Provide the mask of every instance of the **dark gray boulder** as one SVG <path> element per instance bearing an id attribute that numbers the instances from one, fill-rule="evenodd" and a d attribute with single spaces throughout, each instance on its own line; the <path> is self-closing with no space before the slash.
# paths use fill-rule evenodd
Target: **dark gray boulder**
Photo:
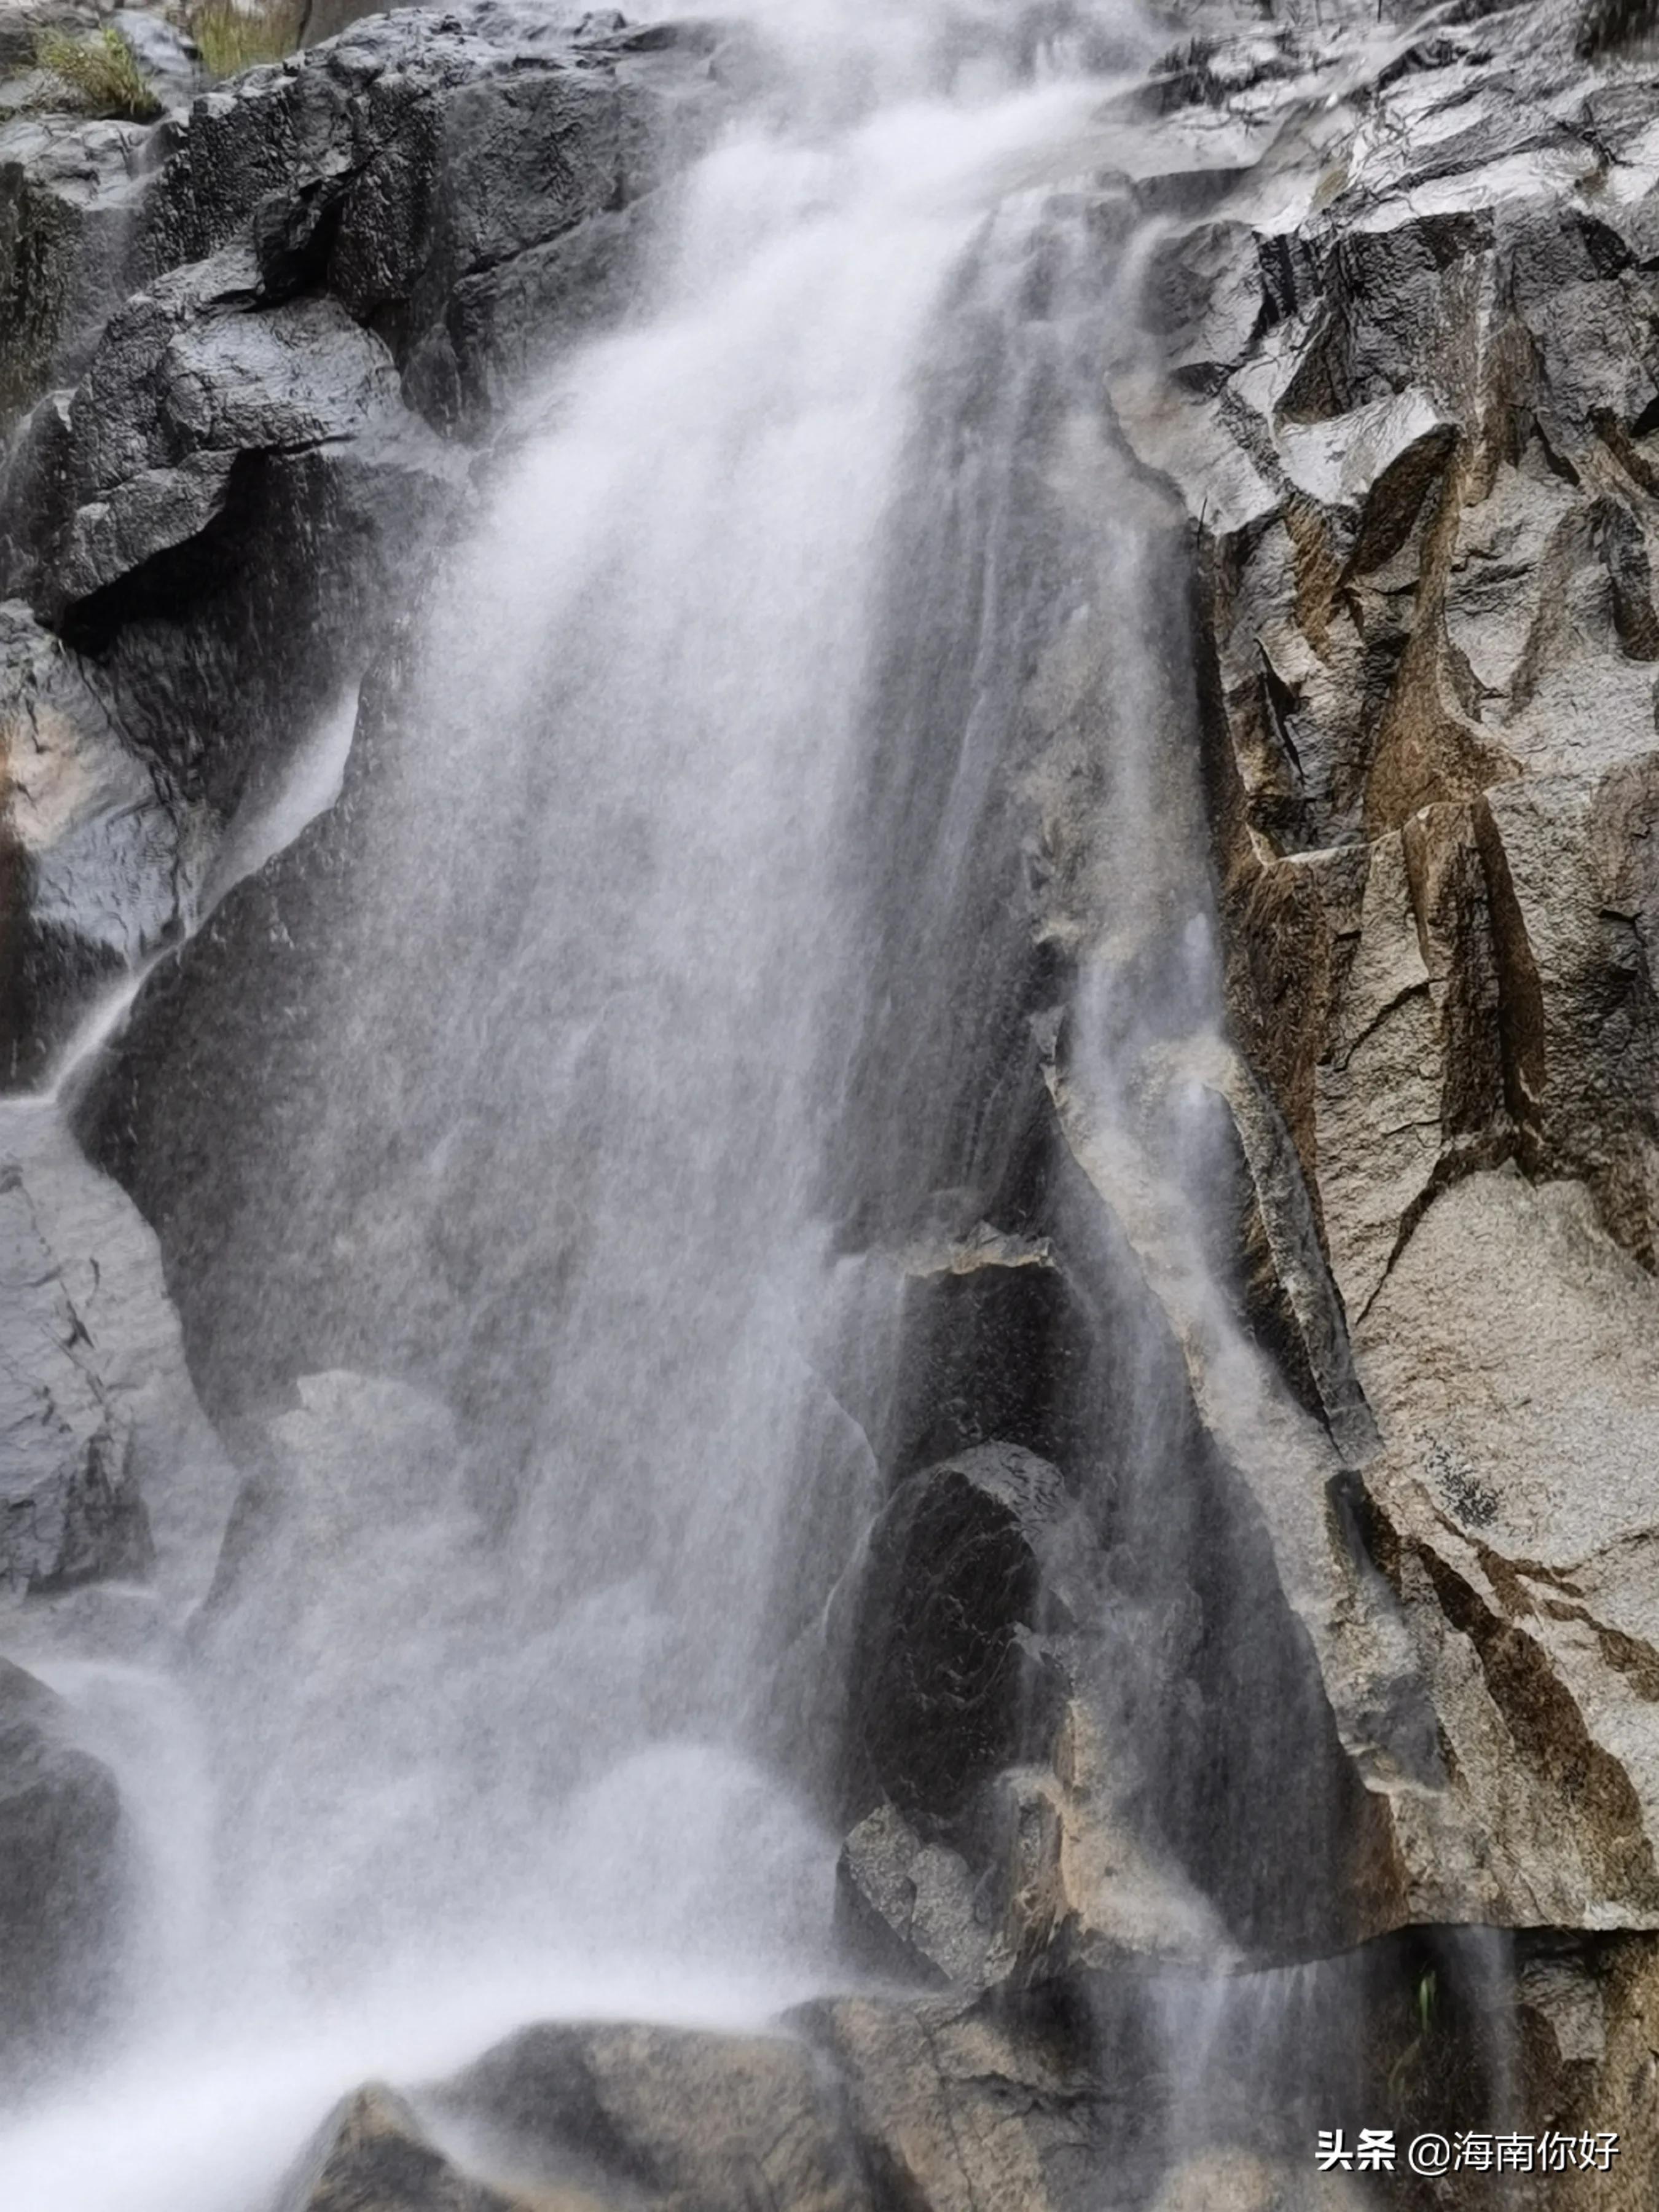
<path id="1" fill-rule="evenodd" d="M 848 1701 L 854 1722 L 848 1790 L 854 1799 L 885 1798 L 926 1823 L 950 1820 L 1001 1766 L 1050 1755 L 1066 1683 L 1042 1646 L 1043 1631 L 1057 1626 L 1058 1592 L 1045 1573 L 1045 1559 L 1059 1566 L 1057 1538 L 1073 1519 L 1058 1470 L 1018 1445 L 992 1443 L 963 1452 L 913 1478 L 890 1500 L 871 1540 L 864 1589 L 864 1620 Z"/>
<path id="2" fill-rule="evenodd" d="M 74 1747 L 66 1732 L 64 1708 L 53 1692 L 22 1670 L 0 1659 L 0 2061 L 8 2069 L 52 2063 L 65 2035 L 88 2026 L 107 2002 L 123 1899 L 118 1796 L 113 1779 L 100 1762 Z"/>
<path id="3" fill-rule="evenodd" d="M 87 1583 L 143 1577 L 163 1604 L 185 1610 L 207 1589 L 231 1499 L 232 1471 L 191 1387 L 177 1317 L 167 1295 L 157 1242 L 122 1191 L 87 1164 L 55 1113 L 15 1103 L 0 1113 L 0 1591 L 26 1599 L 31 1614 L 59 1608 L 60 1594 Z"/>
<path id="4" fill-rule="evenodd" d="M 410 393 L 434 422 L 477 432 L 486 426 L 487 358 L 475 339 L 478 314 L 448 319 L 457 287 L 523 291 L 514 262 L 638 202 L 706 138 L 723 104 L 709 66 L 719 40 L 701 27 L 657 26 L 643 35 L 610 18 L 561 15 L 486 0 L 463 9 L 403 11 L 362 20 L 337 39 L 198 100 L 150 195 L 134 271 L 141 276 L 208 258 L 249 228 L 258 258 L 262 304 L 301 289 L 325 289 L 386 340 L 400 368 L 421 360 Z M 542 319 L 542 346 L 557 343 L 558 329 Z"/>

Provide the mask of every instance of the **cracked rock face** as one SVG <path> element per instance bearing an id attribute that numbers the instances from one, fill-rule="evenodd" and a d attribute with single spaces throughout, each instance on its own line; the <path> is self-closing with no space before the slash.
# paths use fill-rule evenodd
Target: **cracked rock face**
<path id="1" fill-rule="evenodd" d="M 45 1591 L 89 1579 L 142 1573 L 150 1562 L 151 1547 L 146 1516 L 131 1465 L 130 1431 L 112 1406 L 95 1369 L 84 1357 L 85 1331 L 42 1233 L 20 1172 L 15 1166 L 0 1176 L 0 1293 L 4 1296 L 10 1338 L 0 1365 L 5 1447 L 0 1569 L 13 1589 Z"/>
<path id="2" fill-rule="evenodd" d="M 1408 1788 L 1395 1758 L 1361 1753 L 1369 1783 L 1391 1800 L 1409 1917 L 1647 1926 L 1659 1906 L 1653 1850 L 1659 1811 L 1659 1619 L 1653 1594 L 1656 1291 L 1656 807 L 1659 803 L 1652 542 L 1659 467 L 1659 152 L 1651 63 L 1580 59 L 1559 18 L 1528 14 L 1396 41 L 1370 82 L 1334 107 L 1285 100 L 1270 149 L 1168 227 L 1145 289 L 1158 373 L 1127 362 L 1112 383 L 1123 434 L 1186 501 L 1198 556 L 1211 799 L 1236 1039 L 1295 1157 L 1263 1202 L 1273 1270 L 1292 1251 L 1335 1291 L 1375 1440 L 1346 1439 L 1364 1498 L 1334 1545 L 1327 1618 L 1370 1608 L 1371 1656 L 1316 1631 L 1345 1735 L 1371 1740 L 1384 1677 L 1427 1685 L 1440 1753 Z M 1275 37 L 1279 76 L 1320 67 L 1286 31 Z"/>
<path id="3" fill-rule="evenodd" d="M 151 1578 L 167 1603 L 191 1603 L 207 1589 L 234 1486 L 228 1462 L 195 1396 L 155 1236 L 117 1186 L 88 1165 L 52 1114 L 15 1105 L 0 1115 L 0 1398 L 5 1449 L 0 1469 L 0 1590 L 44 1597 L 104 1579 Z"/>
<path id="4" fill-rule="evenodd" d="M 280 65 L 254 70 L 150 126 L 31 115 L 0 126 L 0 733 L 7 742 L 11 840 L 26 849 L 8 956 L 28 969 L 28 988 L 6 1000 L 11 1077 L 29 1080 L 50 1058 L 99 973 L 189 926 L 215 850 L 238 811 L 266 800 L 299 749 L 375 656 L 425 555 L 469 511 L 471 459 L 528 367 L 622 301 L 642 208 L 720 111 L 708 36 L 492 6 L 462 15 L 380 16 Z M 103 844 L 110 864 L 94 873 L 85 851 Z"/>

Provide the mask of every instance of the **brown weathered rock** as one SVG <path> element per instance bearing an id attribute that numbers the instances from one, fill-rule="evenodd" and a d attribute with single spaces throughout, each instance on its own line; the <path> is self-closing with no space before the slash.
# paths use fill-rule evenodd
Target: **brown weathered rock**
<path id="1" fill-rule="evenodd" d="M 375 2083 L 356 2091 L 330 2116 L 283 2191 L 278 2212 L 526 2212 L 514 2199 L 462 2173 L 433 2145 L 408 2106 L 389 2088 Z M 583 2212 L 580 2201 L 572 2201 L 568 2212 Z"/>
<path id="2" fill-rule="evenodd" d="M 1340 2172 L 1322 2173 L 1267 2160 L 1246 2150 L 1215 2149 L 1190 2156 L 1166 2177 L 1153 2200 L 1150 2212 L 1358 2212 L 1370 2201 L 1363 2188 Z"/>
<path id="3" fill-rule="evenodd" d="M 1659 1912 L 1653 1858 L 1659 1787 L 1646 1554 L 1659 1522 L 1646 1472 L 1659 1443 L 1651 1367 L 1659 1123 L 1654 945 L 1656 610 L 1648 540 L 1659 519 L 1650 319 L 1659 168 L 1647 131 L 1652 61 L 1586 64 L 1562 23 L 1541 12 L 1493 49 L 1462 29 L 1413 49 L 1352 104 L 1301 117 L 1153 261 L 1146 309 L 1152 356 L 1114 372 L 1113 398 L 1129 442 L 1182 495 L 1197 528 L 1211 816 L 1220 872 L 1232 1031 L 1249 1073 L 1212 1072 L 1249 1152 L 1256 1097 L 1289 1141 L 1243 1220 L 1253 1315 L 1271 1320 L 1287 1374 L 1334 1438 L 1323 1528 L 1285 1468 L 1243 1449 L 1288 1584 L 1315 1640 L 1343 1738 L 1389 1814 L 1395 1869 L 1373 1900 L 1381 1916 L 1644 1927 Z M 1407 1716 L 1431 1710 L 1438 1750 Z"/>
<path id="4" fill-rule="evenodd" d="M 1605 2171 L 1595 2164 L 1552 2176 L 1547 2199 L 1550 2212 L 1642 2212 L 1652 2201 L 1651 2146 L 1659 2111 L 1659 1942 L 1650 1935 L 1604 1938 L 1543 1937 L 1527 1942 L 1518 1965 L 1519 2069 L 1529 2116 L 1541 2132 L 1616 2134 L 1620 2147 Z"/>
<path id="5" fill-rule="evenodd" d="M 968 2204 L 1005 2212 L 1066 2212 L 1075 2203 L 1091 2148 L 1097 2086 L 1057 2047 L 992 2022 L 958 1997 L 900 2003 L 862 1998 L 823 2001 L 793 2015 L 807 2035 L 827 2053 L 845 2087 L 852 2128 L 871 2166 L 881 2202 L 897 2201 L 925 2212 L 953 2212 Z"/>

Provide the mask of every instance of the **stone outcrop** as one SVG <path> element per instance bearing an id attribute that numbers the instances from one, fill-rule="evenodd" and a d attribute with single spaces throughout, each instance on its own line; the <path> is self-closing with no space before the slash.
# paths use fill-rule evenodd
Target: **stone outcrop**
<path id="1" fill-rule="evenodd" d="M 192 921 L 201 858 L 191 853 L 192 822 L 167 769 L 125 742 L 90 662 L 70 653 L 18 602 L 0 605 L 0 736 L 9 791 L 0 828 L 9 896 L 0 958 L 0 989 L 10 1082 L 33 1073 L 44 1041 L 62 1036 L 67 1017 L 98 989 L 123 977 Z"/>
<path id="2" fill-rule="evenodd" d="M 1114 371 L 1113 404 L 1130 447 L 1183 499 L 1195 543 L 1211 799 L 1234 1033 L 1251 1085 L 1289 1139 L 1279 1176 L 1259 1186 L 1261 1273 L 1288 1307 L 1312 1310 L 1287 1262 L 1324 1286 L 1375 1433 L 1341 1435 L 1328 1559 L 1297 1574 L 1344 1733 L 1392 1809 L 1410 1916 L 1644 1927 L 1653 1920 L 1659 1755 L 1647 1661 L 1656 1626 L 1644 1563 L 1652 1537 L 1655 1104 L 1652 825 L 1656 794 L 1653 386 L 1647 320 L 1655 295 L 1650 63 L 1579 57 L 1571 22 L 1534 13 L 1396 37 L 1369 84 L 1330 105 L 1305 96 L 1329 76 L 1311 30 L 1270 32 L 1247 67 L 1246 108 L 1278 119 L 1251 161 L 1170 221 L 1144 293 L 1154 351 Z M 1385 1680 L 1426 1685 L 1441 1747 L 1430 1790 L 1378 1744 Z"/>
<path id="3" fill-rule="evenodd" d="M 151 1577 L 168 1607 L 187 1607 L 207 1590 L 231 1501 L 234 1479 L 222 1446 L 204 1416 L 191 1382 L 176 1314 L 167 1295 L 156 1239 L 119 1188 L 88 1164 L 52 1113 L 14 1106 L 0 1118 L 0 1393 L 4 1403 L 4 1459 L 0 1469 L 0 1582 L 9 1595 L 65 1593 L 81 1583 L 108 1578 Z"/>
<path id="4" fill-rule="evenodd" d="M 1029 2205 L 1039 2212 L 1080 2212 L 1090 2191 L 1089 2170 L 1104 2101 L 1086 2051 L 1066 2036 L 1026 2027 L 949 1997 L 903 2005 L 860 1997 L 820 2002 L 799 2015 L 805 2033 L 826 2053 L 843 2083 L 851 2129 L 863 2147 L 878 2203 L 915 2203 L 933 2212 L 964 2203 Z"/>
<path id="5" fill-rule="evenodd" d="M 844 1797 L 854 1815 L 838 1869 L 839 1904 L 846 1930 L 876 1964 L 971 1988 L 1065 1977 L 1130 1957 L 1206 1955 L 1224 1941 L 1212 1911 L 1147 1856 L 1122 1808 L 1126 1762 L 1105 1679 L 1113 1660 L 1094 1626 L 1110 1609 L 1102 1547 L 1056 1468 L 1016 1445 L 981 1445 L 911 1478 L 896 1492 L 870 1535 L 846 1704 Z"/>
<path id="6" fill-rule="evenodd" d="M 0 1048 L 26 1078 L 48 1058 L 99 969 L 193 923 L 223 832 L 240 808 L 266 802 L 298 749 L 380 648 L 425 551 L 469 509 L 471 442 L 490 432 L 529 364 L 618 304 L 642 207 L 719 112 L 708 36 L 503 10 L 375 18 L 282 64 L 253 70 L 151 126 L 30 114 L 0 127 L 0 547 L 7 665 L 0 704 L 12 837 L 27 857 L 15 874 L 14 943 L 31 982 L 7 998 Z M 83 848 L 99 838 L 118 847 L 107 880 L 88 879 Z M 56 812 L 38 803 L 44 776 L 56 782 Z"/>
<path id="7" fill-rule="evenodd" d="M 5 1450 L 0 1560 L 11 1587 L 40 1592 L 100 1577 L 141 1574 L 149 1564 L 151 1547 L 145 1512 L 131 1466 L 130 1431 L 114 1412 L 94 1367 L 78 1354 L 85 1334 L 29 1200 L 20 1169 L 11 1165 L 0 1185 L 4 1224 L 0 1269 L 9 1340 L 3 1360 Z"/>
<path id="8" fill-rule="evenodd" d="M 629 2024 L 558 2023 L 525 2029 L 449 2081 L 410 2093 L 427 2127 L 385 2089 L 361 2091 L 330 2123 L 312 2152 L 306 2185 L 316 2191 L 319 2160 L 328 2158 L 343 2180 L 351 2160 L 363 2160 L 362 2198 L 300 2193 L 295 2212 L 334 2212 L 337 2202 L 388 2212 L 406 2200 L 380 2197 L 368 2157 L 399 2158 L 422 2177 L 407 2200 L 410 2212 L 494 2212 L 501 2203 L 576 2212 L 630 2205 L 648 2212 L 728 2212 L 734 2205 L 788 2207 L 788 2212 L 958 2211 L 965 2205 L 1019 2207 L 1021 2212 L 1083 2212 L 1103 2101 L 1083 2048 L 1062 2028 L 1000 2019 L 958 1995 L 927 1999 L 832 1998 L 800 2008 L 765 2035 Z M 463 2163 L 474 2179 L 446 2179 L 453 2195 L 430 2194 L 440 2160 L 431 2138 L 465 2143 Z"/>
<path id="9" fill-rule="evenodd" d="M 384 2085 L 374 2084 L 356 2092 L 331 2114 L 283 2186 L 275 2212 L 526 2212 L 515 2201 L 463 2173 L 433 2144 L 404 2101 Z M 569 2199 L 549 2203 L 547 2212 L 583 2212 L 583 2200 Z"/>
<path id="10" fill-rule="evenodd" d="M 1596 2204 L 1635 2212 L 1652 2197 L 1652 2174 L 1647 2152 L 1659 2106 L 1659 1945 L 1652 1936 L 1589 1937 L 1553 1935 L 1527 1940 L 1517 1965 L 1519 2069 L 1528 2109 L 1542 2130 L 1565 2130 L 1584 2126 L 1617 2131 L 1623 2148 L 1609 2172 L 1588 2171 L 1554 2178 L 1548 2203 L 1566 2212 L 1589 2212 Z"/>

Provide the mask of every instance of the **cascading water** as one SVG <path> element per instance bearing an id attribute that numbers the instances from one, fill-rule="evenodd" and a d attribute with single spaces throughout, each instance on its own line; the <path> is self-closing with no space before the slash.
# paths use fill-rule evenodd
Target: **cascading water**
<path id="1" fill-rule="evenodd" d="M 204 1364 L 261 1429 L 222 1560 L 156 1713 L 194 1715 L 128 1802 L 152 1914 L 173 1913 L 178 1941 L 146 1940 L 108 2049 L 0 2133 L 0 2193 L 23 2212 L 247 2212 L 335 2094 L 372 2072 L 418 2078 L 529 2019 L 592 2013 L 751 2021 L 846 1972 L 830 1945 L 832 1743 L 802 1740 L 781 1685 L 916 1437 L 900 1311 L 905 1279 L 975 1234 L 1025 1171 L 1022 1105 L 1040 1066 L 1156 1215 L 1200 1175 L 1204 1126 L 1165 1110 L 1218 1021 L 1183 667 L 1148 494 L 1110 444 L 1099 389 L 1134 250 L 1102 103 L 1155 42 L 1129 19 L 1015 30 L 917 12 L 877 31 L 805 9 L 773 22 L 752 106 L 674 190 L 635 319 L 560 365 L 499 467 L 484 522 L 426 601 L 400 665 L 368 688 L 334 828 L 354 864 L 308 1024 L 306 1112 L 249 1130 L 250 1188 L 223 1237 Z M 1127 1321 L 1066 1401 L 1074 1478 L 1115 1486 L 1124 1671 L 1119 1714 L 1125 1804 L 1235 1923 L 1267 1919 L 1261 1755 L 1215 1787 L 1168 1748 L 1192 1731 L 1167 1647 L 1199 1601 L 1209 1492 L 1163 1487 L 1183 1442 Z M 1291 1662 L 1255 1650 L 1247 1601 L 1206 1695 L 1277 1696 Z M 133 1684 L 66 1662 L 55 1677 L 96 1740 Z M 1329 1723 L 1288 1698 L 1275 1723 L 1293 1748 Z M 1316 1807 L 1278 1881 L 1321 1850 Z M 278 1256 L 239 1273 L 238 1237 Z M 1101 1280 L 1133 1271 L 1107 1238 Z"/>

